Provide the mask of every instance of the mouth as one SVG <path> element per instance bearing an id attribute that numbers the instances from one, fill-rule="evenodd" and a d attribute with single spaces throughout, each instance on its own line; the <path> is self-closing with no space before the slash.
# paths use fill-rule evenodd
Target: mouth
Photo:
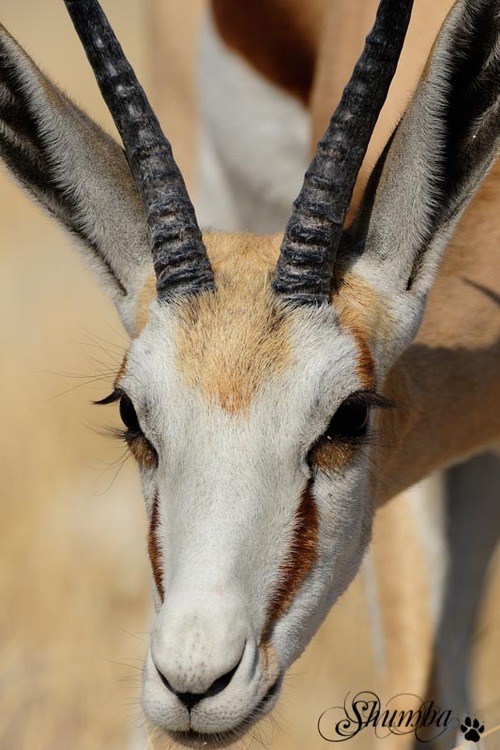
<path id="1" fill-rule="evenodd" d="M 267 713 L 268 708 L 278 694 L 281 686 L 282 678 L 283 677 L 279 676 L 253 710 L 245 719 L 232 729 L 225 732 L 219 732 L 215 734 L 202 733 L 194 730 L 190 730 L 186 732 L 168 732 L 168 735 L 178 743 L 186 747 L 199 749 L 204 748 L 207 750 L 218 750 L 227 747 L 242 738 L 249 728 Z"/>

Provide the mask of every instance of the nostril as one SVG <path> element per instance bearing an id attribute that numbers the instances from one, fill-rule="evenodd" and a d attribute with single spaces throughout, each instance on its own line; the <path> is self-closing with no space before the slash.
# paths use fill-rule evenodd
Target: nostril
<path id="1" fill-rule="evenodd" d="M 199 693 L 185 692 L 178 692 L 173 688 L 168 680 L 162 672 L 157 668 L 158 673 L 164 686 L 180 700 L 189 712 L 206 694 Z"/>
<path id="2" fill-rule="evenodd" d="M 162 672 L 156 666 L 156 670 L 162 682 L 167 689 L 168 690 L 173 693 L 176 694 L 176 692 L 168 680 Z"/>
<path id="3" fill-rule="evenodd" d="M 221 692 L 228 686 L 238 667 L 240 663 L 241 659 L 229 672 L 228 672 L 215 680 L 205 693 L 204 697 L 214 696 Z"/>
<path id="4" fill-rule="evenodd" d="M 216 695 L 223 691 L 229 684 L 233 677 L 241 661 L 241 657 L 238 662 L 230 671 L 216 679 L 204 693 L 180 692 L 174 690 L 165 675 L 157 669 L 159 675 L 164 686 L 178 698 L 189 711 L 199 702 L 206 697 L 211 697 Z"/>

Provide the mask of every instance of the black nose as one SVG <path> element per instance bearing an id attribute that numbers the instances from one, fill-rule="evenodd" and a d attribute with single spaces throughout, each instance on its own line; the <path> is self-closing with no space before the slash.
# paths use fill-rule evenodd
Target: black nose
<path id="1" fill-rule="evenodd" d="M 189 712 L 198 703 L 205 698 L 217 695 L 221 692 L 228 686 L 238 667 L 240 662 L 237 663 L 230 671 L 216 679 L 204 693 L 179 692 L 173 689 L 168 680 L 158 669 L 157 671 L 165 687 L 177 697 Z"/>

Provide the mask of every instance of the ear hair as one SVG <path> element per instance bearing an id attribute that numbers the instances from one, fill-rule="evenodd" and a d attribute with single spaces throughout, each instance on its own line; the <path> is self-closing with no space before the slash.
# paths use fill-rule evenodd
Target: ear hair
<path id="1" fill-rule="evenodd" d="M 343 256 L 356 264 L 360 272 L 369 264 L 371 277 L 377 276 L 378 286 L 387 291 L 410 291 L 425 296 L 432 282 L 445 247 L 464 209 L 473 197 L 498 155 L 500 138 L 500 13 L 496 0 L 458 0 L 444 24 L 411 104 L 381 156 L 370 180 L 357 218 L 344 239 Z"/>
<path id="2" fill-rule="evenodd" d="M 128 309 L 130 299 L 151 267 L 148 232 L 142 207 L 123 150 L 44 76 L 13 38 L 0 25 L 0 155 L 15 178 L 27 192 L 49 212 L 78 243 L 83 255 L 117 305 L 127 327 L 131 328 Z"/>

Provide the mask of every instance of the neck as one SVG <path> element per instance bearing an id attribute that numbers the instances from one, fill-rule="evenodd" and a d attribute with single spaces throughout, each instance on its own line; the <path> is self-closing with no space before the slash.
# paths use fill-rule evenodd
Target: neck
<path id="1" fill-rule="evenodd" d="M 500 265 L 497 260 L 500 243 L 500 222 L 497 218 L 500 187 L 500 165 L 497 165 L 464 215 L 444 258 L 441 269 L 429 299 L 422 326 L 416 339 L 391 370 L 386 381 L 385 391 L 399 406 L 392 413 L 381 415 L 384 444 L 377 448 L 380 480 L 376 491 L 377 499 L 381 503 L 422 479 L 433 470 L 451 464 L 500 441 Z"/>

